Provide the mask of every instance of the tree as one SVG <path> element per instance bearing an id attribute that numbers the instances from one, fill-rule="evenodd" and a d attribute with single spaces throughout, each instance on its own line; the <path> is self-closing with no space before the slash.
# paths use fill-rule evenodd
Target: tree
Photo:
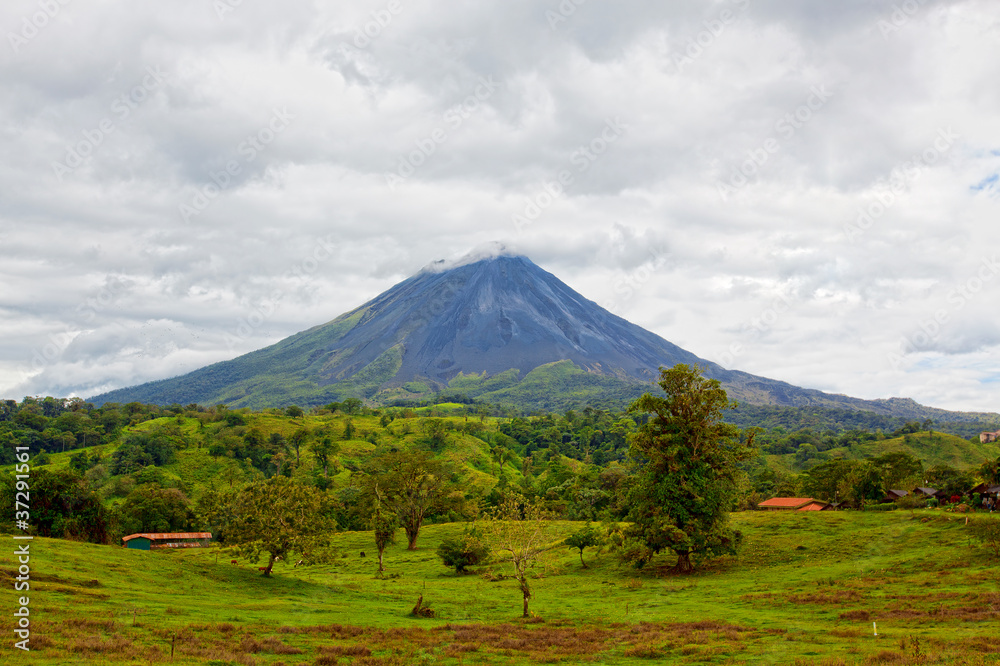
<path id="1" fill-rule="evenodd" d="M 891 451 L 878 456 L 872 459 L 873 463 L 881 468 L 882 474 L 885 484 L 889 488 L 903 489 L 911 481 L 918 484 L 923 474 L 923 465 L 920 460 L 911 454 L 904 451 Z"/>
<path id="2" fill-rule="evenodd" d="M 427 515 L 444 509 L 450 502 L 451 485 L 449 481 L 450 471 L 441 463 L 431 459 L 429 452 L 417 450 L 400 450 L 386 453 L 377 457 L 373 462 L 366 475 L 360 479 L 364 495 L 373 503 L 380 501 L 396 514 L 406 534 L 408 542 L 407 549 L 415 551 L 420 528 Z"/>
<path id="3" fill-rule="evenodd" d="M 340 451 L 340 445 L 332 441 L 329 436 L 325 436 L 321 441 L 313 446 L 313 453 L 316 458 L 317 462 L 323 469 L 325 479 L 330 477 L 328 470 L 331 457 L 336 456 Z"/>
<path id="4" fill-rule="evenodd" d="M 257 480 L 240 489 L 211 497 L 204 501 L 203 518 L 211 524 L 220 526 L 225 543 L 235 545 L 240 554 L 255 562 L 265 553 L 270 557 L 263 575 L 269 576 L 276 558 L 295 553 L 309 559 L 319 559 L 321 549 L 329 545 L 330 535 L 336 530 L 333 516 L 333 501 L 325 492 L 299 484 L 283 476 L 278 475 L 266 480 Z"/>
<path id="5" fill-rule="evenodd" d="M 374 533 L 374 537 L 378 555 L 379 573 L 384 572 L 383 556 L 385 548 L 389 545 L 395 542 L 395 537 L 397 526 L 396 517 L 384 509 L 382 503 L 378 502 L 374 513 L 371 520 L 371 526 Z"/>
<path id="6" fill-rule="evenodd" d="M 538 564 L 543 553 L 556 547 L 562 545 L 563 541 L 547 542 L 545 536 L 546 516 L 537 503 L 530 503 L 522 496 L 509 492 L 494 509 L 486 514 L 483 523 L 484 540 L 492 552 L 502 561 L 506 561 L 511 564 L 523 598 L 523 617 L 529 617 L 529 601 L 532 595 L 528 579 L 531 572 Z"/>
<path id="7" fill-rule="evenodd" d="M 439 418 L 426 418 L 423 424 L 428 443 L 432 449 L 438 451 L 442 449 L 447 440 L 447 431 L 445 421 Z"/>
<path id="8" fill-rule="evenodd" d="M 829 501 L 835 501 L 844 499 L 850 494 L 853 482 L 860 463 L 854 460 L 832 459 L 817 465 L 802 473 L 801 478 L 802 491 L 804 496 L 813 497 Z"/>
<path id="9" fill-rule="evenodd" d="M 294 448 L 296 456 L 296 467 L 298 467 L 300 463 L 300 446 L 308 439 L 309 431 L 304 428 L 298 428 L 292 435 L 290 440 Z"/>
<path id="10" fill-rule="evenodd" d="M 881 470 L 877 465 L 870 462 L 864 462 L 857 468 L 852 485 L 852 495 L 857 506 L 862 507 L 866 501 L 873 502 L 878 501 L 886 495 L 886 489 Z"/>
<path id="11" fill-rule="evenodd" d="M 190 503 L 182 491 L 172 488 L 162 488 L 152 484 L 144 484 L 135 487 L 118 508 L 118 517 L 123 534 L 129 534 L 143 532 L 189 532 L 195 519 Z"/>
<path id="12" fill-rule="evenodd" d="M 32 534 L 47 537 L 85 540 L 94 543 L 109 543 L 110 513 L 102 504 L 99 496 L 89 488 L 85 479 L 75 470 L 50 471 L 36 468 L 31 469 L 30 498 L 30 523 Z M 15 499 L 24 500 L 15 493 L 24 490 L 12 474 L 0 478 L 0 487 L 5 509 L 6 524 L 13 525 L 16 514 Z"/>
<path id="13" fill-rule="evenodd" d="M 575 532 L 564 540 L 564 544 L 569 547 L 579 549 L 581 564 L 583 568 L 588 568 L 583 559 L 583 552 L 586 547 L 591 547 L 600 545 L 601 539 L 599 532 L 589 522 L 585 527 Z"/>
<path id="14" fill-rule="evenodd" d="M 931 468 L 926 471 L 926 480 L 937 489 L 944 492 L 948 498 L 956 495 L 961 496 L 973 485 L 971 474 L 965 471 L 959 470 L 947 465 L 938 465 Z"/>
<path id="15" fill-rule="evenodd" d="M 344 413 L 351 415 L 355 415 L 360 413 L 363 406 L 362 400 L 358 398 L 353 397 L 345 399 L 342 403 L 341 408 Z"/>
<path id="16" fill-rule="evenodd" d="M 724 411 L 735 407 L 718 381 L 702 377 L 698 369 L 679 364 L 669 369 L 661 368 L 659 384 L 666 396 L 658 397 L 647 393 L 630 405 L 629 412 L 652 414 L 651 418 L 631 437 L 630 455 L 639 467 L 627 495 L 632 522 L 627 534 L 647 550 L 635 560 L 639 567 L 665 548 L 677 554 L 676 572 L 693 571 L 692 556 L 707 556 L 735 552 L 742 535 L 727 528 L 728 512 L 734 508 L 738 481 L 742 473 L 738 464 L 753 455 L 754 430 L 746 433 L 722 421 Z"/>
<path id="17" fill-rule="evenodd" d="M 985 482 L 992 484 L 1000 484 L 1000 456 L 997 459 L 984 462 L 979 469 L 979 473 Z"/>

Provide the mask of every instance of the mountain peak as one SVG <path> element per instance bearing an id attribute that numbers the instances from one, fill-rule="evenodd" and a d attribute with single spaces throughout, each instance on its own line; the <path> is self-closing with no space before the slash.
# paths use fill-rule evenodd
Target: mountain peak
<path id="1" fill-rule="evenodd" d="M 501 257 L 521 258 L 531 262 L 527 258 L 519 254 L 506 243 L 498 241 L 491 241 L 481 245 L 462 255 L 448 259 L 440 259 L 432 262 L 423 268 L 420 272 L 438 273 L 487 260 L 494 259 Z"/>

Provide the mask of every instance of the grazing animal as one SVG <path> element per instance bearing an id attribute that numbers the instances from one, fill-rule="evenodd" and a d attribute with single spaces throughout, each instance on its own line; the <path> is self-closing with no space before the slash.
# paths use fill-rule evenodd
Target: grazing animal
<path id="1" fill-rule="evenodd" d="M 258 567 L 258 570 L 262 572 L 266 571 L 267 569 L 267 567 Z"/>
<path id="2" fill-rule="evenodd" d="M 360 553 L 360 557 L 366 557 L 366 555 L 364 551 L 361 551 Z"/>
<path id="3" fill-rule="evenodd" d="M 304 564 L 304 560 L 301 560 L 301 559 L 293 566 L 296 567 Z"/>
<path id="4" fill-rule="evenodd" d="M 236 565 L 238 564 L 237 560 L 233 559 L 232 561 L 231 559 L 231 563 L 232 565 Z"/>

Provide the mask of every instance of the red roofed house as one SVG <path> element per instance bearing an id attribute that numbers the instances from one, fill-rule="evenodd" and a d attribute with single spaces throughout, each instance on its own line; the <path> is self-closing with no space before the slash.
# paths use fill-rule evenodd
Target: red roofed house
<path id="1" fill-rule="evenodd" d="M 168 548 L 206 547 L 212 538 L 212 533 L 136 533 L 122 538 L 127 548 L 145 550 Z"/>
<path id="2" fill-rule="evenodd" d="M 826 509 L 830 506 L 829 503 L 811 498 L 795 498 L 779 497 L 763 501 L 758 504 L 759 508 L 767 510 L 813 511 L 820 511 Z"/>

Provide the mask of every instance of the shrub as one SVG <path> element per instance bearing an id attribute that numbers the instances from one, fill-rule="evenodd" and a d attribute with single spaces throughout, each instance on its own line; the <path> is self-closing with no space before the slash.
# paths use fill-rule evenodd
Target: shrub
<path id="1" fill-rule="evenodd" d="M 445 566 L 454 567 L 457 573 L 464 573 L 467 567 L 479 564 L 487 559 L 489 555 L 489 548 L 484 544 L 481 533 L 474 527 L 467 527 L 461 537 L 451 537 L 443 540 L 437 549 L 437 553 L 441 558 Z"/>

